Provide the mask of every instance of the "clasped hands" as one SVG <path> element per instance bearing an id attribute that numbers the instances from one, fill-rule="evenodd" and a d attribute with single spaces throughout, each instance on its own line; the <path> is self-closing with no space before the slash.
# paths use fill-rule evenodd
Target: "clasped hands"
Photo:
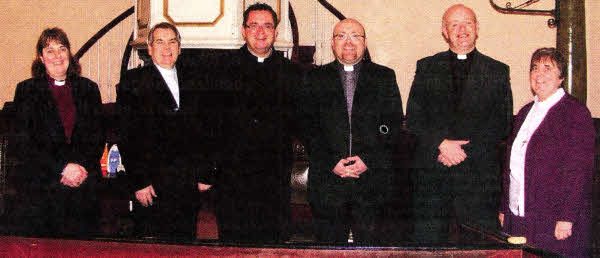
<path id="1" fill-rule="evenodd" d="M 78 164 L 74 163 L 68 163 L 63 170 L 61 174 L 62 176 L 60 182 L 64 185 L 71 187 L 78 187 L 84 182 L 88 175 L 88 174 L 85 168 Z"/>
<path id="2" fill-rule="evenodd" d="M 448 167 L 454 166 L 459 164 L 465 160 L 467 156 L 465 152 L 462 147 L 464 145 L 469 143 L 469 140 L 452 140 L 444 139 L 438 148 L 440 152 L 437 159 L 438 161 Z"/>
<path id="3" fill-rule="evenodd" d="M 136 199 L 145 207 L 151 206 L 153 203 L 153 197 L 157 197 L 157 196 L 154 189 L 152 185 L 150 185 L 146 187 L 135 192 Z M 203 184 L 201 183 L 197 183 L 198 189 L 201 193 L 202 192 L 209 190 L 212 186 L 212 185 Z"/>
<path id="4" fill-rule="evenodd" d="M 339 160 L 335 167 L 334 166 L 333 172 L 337 175 L 343 178 L 350 177 L 355 178 L 359 178 L 360 175 L 368 169 L 365 164 L 359 156 L 352 156 Z"/>

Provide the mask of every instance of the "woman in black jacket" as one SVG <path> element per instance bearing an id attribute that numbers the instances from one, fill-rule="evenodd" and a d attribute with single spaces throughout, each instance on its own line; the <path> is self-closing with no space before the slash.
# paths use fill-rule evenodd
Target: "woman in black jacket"
<path id="1" fill-rule="evenodd" d="M 101 176 L 99 161 L 102 153 L 105 137 L 102 125 L 101 98 L 97 84 L 90 80 L 80 76 L 81 68 L 77 60 L 73 59 L 67 34 L 59 28 L 51 28 L 43 31 L 38 40 L 36 48 L 36 56 L 32 65 L 32 78 L 25 80 L 17 85 L 14 101 L 17 112 L 17 156 L 20 160 L 17 175 L 23 183 L 21 190 L 25 200 L 19 213 L 17 234 L 40 236 L 85 236 L 97 232 L 98 224 L 97 198 L 94 190 L 96 182 Z"/>

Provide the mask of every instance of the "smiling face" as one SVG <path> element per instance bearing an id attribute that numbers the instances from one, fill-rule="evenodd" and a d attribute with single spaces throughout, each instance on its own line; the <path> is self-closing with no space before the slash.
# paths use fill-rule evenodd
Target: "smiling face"
<path id="1" fill-rule="evenodd" d="M 452 51 L 458 54 L 467 54 L 475 48 L 475 43 L 478 36 L 478 24 L 474 11 L 463 5 L 454 5 L 447 10 L 443 16 L 442 33 Z"/>
<path id="2" fill-rule="evenodd" d="M 248 18 L 242 29 L 242 35 L 247 45 L 249 51 L 254 55 L 258 57 L 266 57 L 269 55 L 277 34 L 277 30 L 273 16 L 269 11 L 263 10 L 257 10 L 249 12 Z"/>
<path id="3" fill-rule="evenodd" d="M 51 40 L 47 46 L 43 48 L 40 58 L 46 69 L 48 75 L 56 80 L 65 80 L 67 75 L 67 71 L 70 63 L 69 60 L 69 52 L 68 48 L 56 40 Z"/>
<path id="4" fill-rule="evenodd" d="M 564 79 L 559 77 L 561 73 L 556 64 L 551 58 L 545 57 L 533 63 L 531 67 L 530 74 L 530 85 L 531 89 L 538 97 L 539 101 L 544 101 L 558 90 L 561 86 Z"/>
<path id="5" fill-rule="evenodd" d="M 152 58 L 153 62 L 163 68 L 168 69 L 172 69 L 180 53 L 180 45 L 173 30 L 166 28 L 157 28 L 153 33 L 153 42 L 148 47 L 148 53 Z"/>
<path id="6" fill-rule="evenodd" d="M 360 23 L 352 19 L 348 19 L 341 21 L 334 27 L 333 35 L 331 42 L 333 52 L 337 60 L 344 65 L 353 65 L 361 61 L 364 55 L 367 44 L 366 41 L 364 28 Z"/>

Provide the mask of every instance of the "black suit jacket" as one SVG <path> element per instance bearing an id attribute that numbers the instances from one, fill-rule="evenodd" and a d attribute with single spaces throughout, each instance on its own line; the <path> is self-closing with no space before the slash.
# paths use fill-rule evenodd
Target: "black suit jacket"
<path id="1" fill-rule="evenodd" d="M 470 158 L 478 163 L 498 168 L 498 143 L 508 135 L 512 117 L 512 95 L 511 91 L 508 66 L 474 50 L 471 68 L 463 90 L 461 100 L 456 110 L 449 90 L 452 84 L 452 74 L 449 61 L 450 51 L 442 52 L 418 61 L 415 75 L 407 105 L 407 125 L 417 138 L 413 167 L 418 168 L 432 168 L 441 165 L 437 160 L 439 153 L 438 147 L 444 139 L 471 140 L 464 148 Z"/>
<path id="2" fill-rule="evenodd" d="M 130 181 L 131 193 L 151 185 L 160 197 L 162 193 L 173 194 L 197 192 L 197 182 L 209 183 L 201 178 L 208 172 L 206 160 L 203 155 L 199 122 L 195 118 L 197 107 L 195 82 L 185 76 L 183 67 L 177 65 L 177 75 L 179 83 L 180 99 L 180 106 L 178 107 L 164 79 L 154 64 L 130 70 L 125 73 L 121 79 L 117 89 L 117 103 L 120 117 L 119 146 L 125 168 Z"/>
<path id="3" fill-rule="evenodd" d="M 76 163 L 84 167 L 88 173 L 88 178 L 79 188 L 90 190 L 88 197 L 93 198 L 96 194 L 91 191 L 97 179 L 101 177 L 100 160 L 105 142 L 105 131 L 103 127 L 101 98 L 97 84 L 86 78 L 80 77 L 69 78 L 76 111 L 75 122 L 71 137 L 71 142 L 67 143 L 63 125 L 54 99 L 48 84 L 48 80 L 44 78 L 31 78 L 18 84 L 16 90 L 14 98 L 17 114 L 17 156 L 21 161 L 19 175 L 28 189 L 30 194 L 37 194 L 46 195 L 50 191 L 64 188 L 60 182 L 62 169 L 69 163 Z"/>
<path id="4" fill-rule="evenodd" d="M 317 202 L 326 205 L 351 200 L 367 203 L 379 203 L 388 199 L 391 192 L 390 184 L 394 171 L 392 164 L 394 146 L 402 132 L 401 126 L 403 117 L 402 105 L 394 71 L 383 66 L 363 60 L 353 100 L 352 119 L 352 155 L 358 155 L 365 163 L 368 168 L 358 179 L 348 178 L 341 178 L 332 172 L 339 159 L 348 157 L 348 146 L 349 126 L 346 100 L 338 68 L 340 64 L 336 61 L 316 68 L 307 73 L 300 94 L 299 111 L 305 124 L 310 158 L 308 183 L 309 201 L 313 203 Z"/>

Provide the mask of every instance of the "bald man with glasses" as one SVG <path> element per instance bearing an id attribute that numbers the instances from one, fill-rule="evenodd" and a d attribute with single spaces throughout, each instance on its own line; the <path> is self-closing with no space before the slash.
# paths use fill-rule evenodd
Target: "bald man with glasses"
<path id="1" fill-rule="evenodd" d="M 299 94 L 300 101 L 299 112 L 305 125 L 309 152 L 308 196 L 312 211 L 317 241 L 340 244 L 346 242 L 351 230 L 355 243 L 368 244 L 377 244 L 387 241 L 382 233 L 383 204 L 391 198 L 392 176 L 394 172 L 392 161 L 393 148 L 401 132 L 401 122 L 403 118 L 402 105 L 394 71 L 385 67 L 364 59 L 367 43 L 364 27 L 355 19 L 345 19 L 336 25 L 332 35 L 331 44 L 336 60 L 328 64 L 316 68 L 307 73 Z"/>

